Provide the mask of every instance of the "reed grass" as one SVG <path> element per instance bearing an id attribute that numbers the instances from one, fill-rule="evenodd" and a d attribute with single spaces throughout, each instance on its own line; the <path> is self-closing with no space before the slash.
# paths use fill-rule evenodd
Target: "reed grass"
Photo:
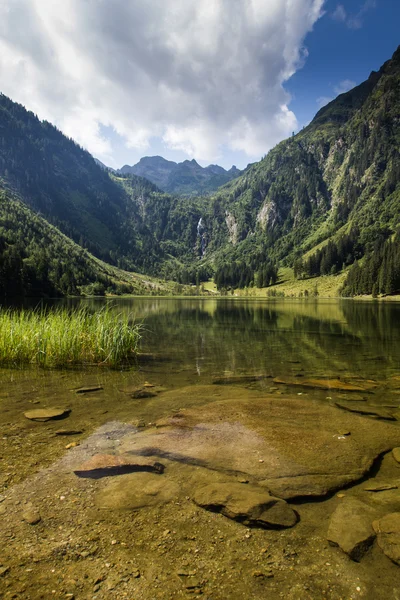
<path id="1" fill-rule="evenodd" d="M 52 310 L 27 310 L 5 309 L 0 311 L 0 366 L 19 366 L 31 364 L 43 367 L 63 367 L 92 364 L 109 366 L 114 368 L 130 362 L 136 356 L 140 335 L 140 325 L 134 324 L 129 315 L 118 313 L 109 306 L 93 313 L 85 308 L 69 310 L 63 308 Z"/>

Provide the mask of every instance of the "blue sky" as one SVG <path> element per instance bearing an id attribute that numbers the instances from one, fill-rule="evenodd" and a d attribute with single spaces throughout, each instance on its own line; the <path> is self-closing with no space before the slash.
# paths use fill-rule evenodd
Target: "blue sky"
<path id="1" fill-rule="evenodd" d="M 358 84 L 366 80 L 371 72 L 379 69 L 384 62 L 390 58 L 400 43 L 400 0 L 378 0 L 369 3 L 356 0 L 344 0 L 340 2 L 330 0 L 325 3 L 325 14 L 316 24 L 313 31 L 306 36 L 305 43 L 309 54 L 303 68 L 293 75 L 285 85 L 292 97 L 290 107 L 296 114 L 300 128 L 311 120 L 321 104 L 317 99 L 334 98 L 342 81 Z M 333 18 L 339 5 L 343 6 L 347 19 Z M 360 16 L 358 22 L 352 23 L 349 19 L 356 17 L 364 6 L 366 10 Z"/>
<path id="2" fill-rule="evenodd" d="M 304 41 L 308 54 L 303 66 L 284 84 L 284 88 L 291 94 L 291 100 L 289 106 L 296 116 L 298 123 L 297 131 L 310 122 L 320 107 L 340 93 L 366 80 L 372 70 L 378 70 L 384 62 L 390 58 L 400 43 L 400 0 L 377 0 L 373 2 L 358 0 L 327 0 L 324 5 L 324 14 L 316 23 L 312 31 L 308 33 Z M 191 157 L 181 151 L 172 150 L 166 146 L 160 138 L 154 138 L 150 147 L 145 151 L 148 156 L 159 154 L 170 160 L 182 161 Z M 234 164 L 241 168 L 245 167 L 250 161 L 250 157 L 244 152 L 233 151 L 226 146 L 222 148 L 223 156 L 218 163 L 227 168 Z M 136 151 L 127 151 L 121 138 L 114 136 L 115 157 L 120 165 L 127 162 L 133 165 L 143 155 Z M 199 159 L 200 164 L 206 166 L 209 162 Z M 114 135 L 111 129 L 108 134 Z"/>
<path id="3" fill-rule="evenodd" d="M 61 3 L 50 0 L 3 0 L 0 4 L 0 91 L 58 127 L 106 164 L 115 168 L 136 163 L 141 157 L 158 154 L 175 161 L 195 158 L 202 165 L 216 163 L 228 168 L 233 164 L 241 168 L 259 159 L 280 141 L 309 122 L 320 107 L 338 94 L 363 81 L 389 59 L 399 44 L 400 0 L 112 0 L 65 0 Z"/>

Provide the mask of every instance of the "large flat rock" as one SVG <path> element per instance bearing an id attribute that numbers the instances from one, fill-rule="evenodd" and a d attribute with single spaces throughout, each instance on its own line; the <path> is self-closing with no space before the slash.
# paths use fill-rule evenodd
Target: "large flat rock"
<path id="1" fill-rule="evenodd" d="M 306 399 L 269 396 L 216 401 L 200 407 L 181 411 L 170 418 L 159 423 L 159 427 L 126 436 L 122 443 L 121 452 L 167 459 L 178 462 L 200 466 L 229 475 L 246 476 L 250 482 L 263 486 L 276 496 L 287 499 L 303 496 L 321 496 L 359 479 L 369 470 L 376 457 L 400 444 L 400 429 L 397 424 L 366 419 L 356 414 L 345 412 L 322 402 Z M 338 431 L 351 430 L 351 436 L 339 436 Z"/>

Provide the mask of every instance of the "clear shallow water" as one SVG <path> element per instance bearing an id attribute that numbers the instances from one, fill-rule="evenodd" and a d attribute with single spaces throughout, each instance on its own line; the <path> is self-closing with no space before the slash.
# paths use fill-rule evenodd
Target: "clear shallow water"
<path id="1" fill-rule="evenodd" d="M 67 589 L 60 589 L 62 578 L 78 580 L 88 595 L 106 562 L 117 566 L 127 560 L 126 552 L 144 576 L 130 581 L 131 597 L 156 598 L 181 598 L 181 583 L 174 574 L 183 567 L 205 576 L 214 599 L 326 597 L 333 599 L 355 597 L 361 587 L 364 599 L 392 598 L 398 586 L 398 568 L 376 548 L 357 566 L 338 550 L 327 546 L 326 537 L 330 516 L 338 505 L 338 497 L 299 506 L 300 521 L 293 530 L 278 531 L 248 530 L 222 517 L 197 509 L 191 501 L 144 509 L 136 515 L 110 511 L 93 512 L 93 483 L 79 491 L 83 480 L 57 472 L 58 459 L 67 460 L 84 447 L 90 434 L 109 421 L 149 425 L 182 409 L 219 400 L 249 402 L 273 396 L 273 405 L 288 397 L 327 403 L 345 400 L 391 412 L 400 421 L 400 305 L 342 301 L 241 300 L 136 298 L 114 300 L 115 310 L 131 312 L 143 324 L 142 355 L 137 366 L 129 370 L 87 369 L 48 371 L 33 369 L 0 369 L 0 494 L 10 497 L 7 519 L 3 516 L 1 525 L 8 535 L 13 531 L 7 560 L 13 589 L 22 589 L 21 580 L 33 594 L 28 597 L 49 597 L 55 588 L 63 598 Z M 292 385 L 307 378 L 334 379 L 363 386 L 374 380 L 374 388 L 366 394 Z M 70 407 L 71 413 L 64 421 L 33 422 L 23 417 L 26 410 L 50 406 Z M 55 561 L 56 544 L 69 536 L 68 549 L 89 547 L 87 540 L 95 540 L 99 548 L 89 562 L 62 555 Z M 22 523 L 20 512 L 28 493 L 42 513 L 43 541 L 35 529 Z M 385 457 L 378 473 L 384 480 L 398 478 L 398 468 L 390 456 Z M 149 381 L 158 395 L 146 398 L 134 398 L 126 391 L 139 388 Z M 217 378 L 261 375 L 262 379 L 234 381 L 234 385 L 215 385 Z M 67 300 L 66 305 L 86 304 L 95 311 L 104 305 L 105 300 Z M 102 390 L 85 394 L 75 394 L 80 386 L 101 386 Z M 68 437 L 55 435 L 58 429 L 82 430 L 81 434 Z M 31 552 L 45 557 L 36 570 L 32 572 Z M 272 568 L 275 578 L 264 580 L 253 573 Z M 290 401 L 290 424 L 296 424 L 296 414 Z M 81 448 L 66 450 L 71 441 L 81 443 Z M 162 583 L 163 591 L 158 597 L 154 591 L 162 579 Z M 350 491 L 365 499 L 365 492 L 355 488 Z M 43 467 L 52 465 L 48 479 Z M 110 549 L 110 540 L 122 540 L 117 544 Z M 24 560 L 28 540 L 29 561 Z M 278 383 L 273 379 L 287 380 L 287 384 Z M 106 591 L 98 597 L 109 598 Z"/>
<path id="2" fill-rule="evenodd" d="M 400 374 L 400 304 L 326 300 L 295 300 L 247 301 L 224 299 L 133 298 L 112 300 L 116 310 L 132 313 L 143 325 L 141 352 L 151 355 L 152 360 L 140 360 L 139 365 L 127 371 L 113 371 L 100 369 L 53 371 L 0 369 L 0 428 L 4 432 L 3 456 L 11 456 L 11 480 L 0 480 L 5 485 L 22 478 L 32 466 L 50 462 L 66 443 L 54 437 L 54 431 L 61 427 L 59 422 L 38 425 L 25 419 L 23 413 L 29 409 L 50 406 L 70 407 L 72 411 L 66 422 L 70 427 L 84 430 L 83 437 L 103 422 L 116 419 L 130 422 L 140 418 L 148 424 L 182 407 L 209 401 L 211 395 L 222 393 L 221 386 L 212 386 L 213 380 L 226 376 L 260 375 L 267 376 L 259 381 L 243 383 L 239 388 L 242 396 L 248 387 L 263 393 L 298 395 L 334 402 L 352 396 L 342 391 L 314 389 L 274 383 L 273 378 L 335 378 L 349 382 L 371 379 L 378 383 L 372 394 L 368 394 L 368 402 L 398 410 L 400 402 L 400 383 L 392 379 Z M 158 387 L 159 394 L 155 398 L 133 399 L 121 390 L 134 386 L 140 387 L 146 380 Z M 63 301 L 68 306 L 84 303 L 94 310 L 101 308 L 106 299 Z M 78 396 L 73 390 L 84 385 L 102 385 L 103 391 Z M 19 452 L 10 451 L 10 438 Z M 50 445 L 46 442 L 51 434 L 53 440 Z"/>

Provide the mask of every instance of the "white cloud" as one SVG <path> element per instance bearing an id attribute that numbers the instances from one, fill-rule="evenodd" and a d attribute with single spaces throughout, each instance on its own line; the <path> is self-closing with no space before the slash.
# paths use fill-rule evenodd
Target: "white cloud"
<path id="1" fill-rule="evenodd" d="M 344 79 L 346 80 L 342 80 L 339 84 L 334 87 L 334 93 L 338 95 L 346 92 L 350 90 L 354 87 L 356 86 L 356 82 L 353 81 L 348 79 Z"/>
<path id="2" fill-rule="evenodd" d="M 326 105 L 334 99 L 333 97 L 323 96 L 316 98 L 316 101 L 320 109 Z"/>
<path id="3" fill-rule="evenodd" d="M 345 79 L 340 82 L 337 85 L 333 86 L 334 95 L 330 96 L 322 96 L 317 98 L 316 101 L 320 109 L 321 108 L 326 105 L 333 100 L 336 96 L 346 92 L 350 90 L 356 86 L 356 82 L 349 79 Z"/>
<path id="4" fill-rule="evenodd" d="M 109 160 L 113 151 L 109 142 L 101 133 L 101 126 L 111 127 L 123 137 L 129 147 L 146 148 L 153 137 L 161 138 L 172 148 L 180 149 L 199 159 L 214 160 L 223 146 L 242 151 L 253 157 L 265 152 L 296 128 L 296 117 L 288 108 L 290 98 L 282 85 L 301 65 L 307 55 L 303 45 L 304 38 L 320 16 L 324 0 L 161 0 L 65 0 L 61 3 L 53 0 L 0 0 L 0 65 L 1 91 L 50 121 L 102 159 Z"/>
<path id="5" fill-rule="evenodd" d="M 365 15 L 368 11 L 376 7 L 376 0 L 365 0 L 361 5 L 359 11 L 353 14 L 348 14 L 342 4 L 337 4 L 335 11 L 331 13 L 331 17 L 335 20 L 343 23 L 350 29 L 356 30 L 362 28 Z"/>
<path id="6" fill-rule="evenodd" d="M 343 5 L 339 4 L 338 4 L 335 10 L 331 15 L 334 20 L 341 22 L 345 22 L 347 18 L 347 14 L 345 9 Z"/>

